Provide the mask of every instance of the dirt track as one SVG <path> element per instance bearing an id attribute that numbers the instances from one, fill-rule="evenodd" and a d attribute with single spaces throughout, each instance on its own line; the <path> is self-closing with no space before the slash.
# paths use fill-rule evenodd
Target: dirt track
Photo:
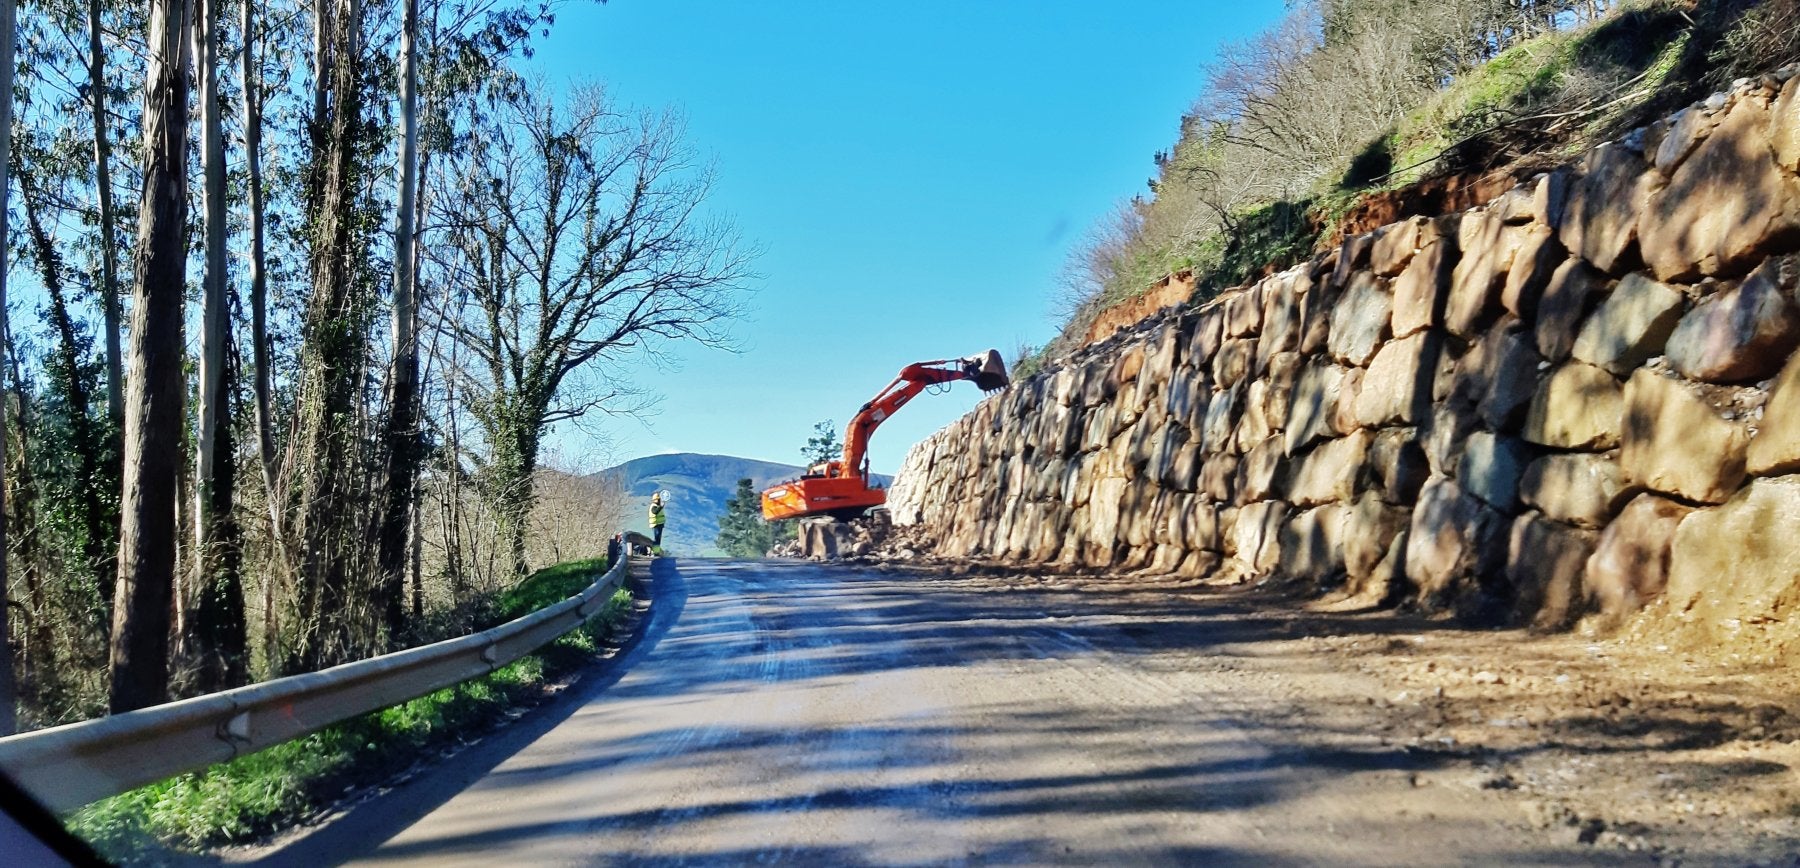
<path id="1" fill-rule="evenodd" d="M 258 854 L 272 864 L 672 864 L 767 861 L 811 863 L 1564 864 L 1793 864 L 1800 839 L 1794 769 L 1800 762 L 1800 727 L 1780 699 L 1793 696 L 1791 679 L 1619 645 L 1469 630 L 1386 615 L 1329 613 L 1164 581 L 934 575 L 775 562 L 658 561 L 654 609 L 641 637 L 612 666 L 498 736 L 279 850 Z"/>

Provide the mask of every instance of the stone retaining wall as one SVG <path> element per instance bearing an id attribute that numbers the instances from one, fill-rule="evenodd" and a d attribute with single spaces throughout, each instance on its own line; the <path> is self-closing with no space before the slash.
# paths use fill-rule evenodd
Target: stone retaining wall
<path id="1" fill-rule="evenodd" d="M 943 555 L 1231 579 L 1278 577 L 1344 585 L 1371 600 L 1413 598 L 1425 606 L 1558 628 L 1591 611 L 1615 620 L 1661 595 L 1688 618 L 1719 621 L 1768 617 L 1800 599 L 1800 355 L 1800 79 L 1790 73 L 1740 85 L 1461 214 L 1401 222 L 1344 241 L 1339 249 L 1199 306 L 1173 308 L 1004 391 L 911 450 L 888 501 L 896 524 L 924 524 Z"/>

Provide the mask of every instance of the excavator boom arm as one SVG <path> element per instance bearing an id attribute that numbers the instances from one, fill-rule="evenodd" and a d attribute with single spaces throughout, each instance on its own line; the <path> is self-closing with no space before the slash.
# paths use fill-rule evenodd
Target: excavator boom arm
<path id="1" fill-rule="evenodd" d="M 842 459 L 813 469 L 804 479 L 770 488 L 763 493 L 763 514 L 768 519 L 790 518 L 820 513 L 859 514 L 863 509 L 883 503 L 886 492 L 868 487 L 863 465 L 870 437 L 876 428 L 927 387 L 970 379 L 985 392 L 1004 388 L 1009 381 L 998 351 L 990 350 L 984 353 L 963 358 L 917 362 L 902 369 L 897 378 L 860 409 L 847 426 Z"/>

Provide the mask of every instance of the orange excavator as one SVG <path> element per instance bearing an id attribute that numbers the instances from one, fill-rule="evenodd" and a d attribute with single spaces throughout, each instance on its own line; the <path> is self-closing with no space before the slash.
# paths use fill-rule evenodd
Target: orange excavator
<path id="1" fill-rule="evenodd" d="M 823 515 L 848 520 L 885 503 L 886 491 L 873 485 L 865 458 L 870 436 L 876 428 L 919 393 L 933 386 L 969 379 L 985 393 L 1003 388 L 1010 382 L 999 352 L 992 350 L 964 358 L 918 362 L 904 367 L 894 381 L 860 409 L 847 427 L 842 457 L 811 466 L 800 479 L 771 487 L 761 494 L 762 514 L 767 521 Z"/>

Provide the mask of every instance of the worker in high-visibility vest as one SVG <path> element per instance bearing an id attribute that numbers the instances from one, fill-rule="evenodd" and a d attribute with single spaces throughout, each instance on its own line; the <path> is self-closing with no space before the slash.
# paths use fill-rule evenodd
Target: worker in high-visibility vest
<path id="1" fill-rule="evenodd" d="M 649 520 L 653 535 L 653 551 L 657 556 L 662 554 L 661 543 L 664 527 L 666 523 L 666 514 L 664 506 L 664 492 L 658 491 L 652 497 L 649 507 Z"/>

